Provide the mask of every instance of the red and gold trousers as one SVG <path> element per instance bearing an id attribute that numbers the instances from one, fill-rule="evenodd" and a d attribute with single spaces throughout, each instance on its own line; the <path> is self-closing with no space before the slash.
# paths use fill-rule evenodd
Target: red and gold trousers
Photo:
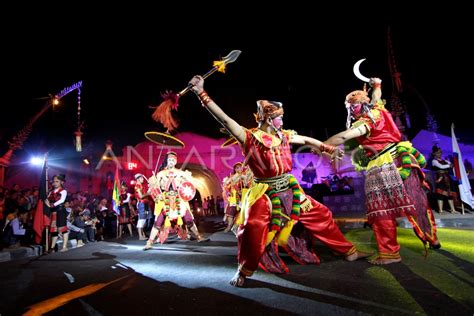
<path id="1" fill-rule="evenodd" d="M 244 224 L 239 227 L 238 235 L 238 261 L 240 273 L 245 276 L 250 276 L 257 268 L 264 253 L 269 250 L 269 247 L 279 247 L 274 243 L 266 246 L 267 235 L 269 231 L 271 216 L 271 202 L 267 195 L 263 195 L 246 211 Z M 355 246 L 345 238 L 332 218 L 332 213 L 327 207 L 308 196 L 305 197 L 311 201 L 311 207 L 307 212 L 302 211 L 299 218 L 299 222 L 303 225 L 305 232 L 312 238 L 316 238 L 325 244 L 335 252 L 347 256 L 356 252 Z M 283 267 L 282 274 L 289 271 L 281 260 L 280 260 Z M 298 260 L 292 256 L 298 263 L 305 263 Z"/>

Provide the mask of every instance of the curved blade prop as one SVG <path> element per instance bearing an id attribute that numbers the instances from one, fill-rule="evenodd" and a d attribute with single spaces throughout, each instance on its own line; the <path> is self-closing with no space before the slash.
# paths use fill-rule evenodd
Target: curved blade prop
<path id="1" fill-rule="evenodd" d="M 353 71 L 356 77 L 361 80 L 368 83 L 370 82 L 370 79 L 366 77 L 361 74 L 359 68 L 361 63 L 366 60 L 365 58 L 356 62 L 353 67 Z"/>
<path id="2" fill-rule="evenodd" d="M 233 50 L 226 56 L 222 58 L 222 60 L 213 62 L 213 68 L 208 72 L 202 76 L 205 79 L 217 71 L 224 73 L 225 73 L 225 68 L 227 64 L 232 63 L 237 60 L 242 51 L 238 50 Z M 192 87 L 193 86 L 189 84 L 187 87 L 179 92 L 178 95 L 180 97 L 188 92 Z"/>
<path id="3" fill-rule="evenodd" d="M 177 110 L 178 106 L 179 98 L 191 90 L 192 86 L 190 83 L 187 87 L 176 94 L 169 91 L 162 95 L 163 101 L 160 105 L 156 107 L 154 112 L 151 117 L 156 121 L 161 123 L 167 130 L 169 133 L 177 128 L 179 124 L 177 119 L 172 115 L 172 110 Z M 214 61 L 212 69 L 202 76 L 205 79 L 215 72 L 218 71 L 224 73 L 227 64 L 231 63 L 237 60 L 242 51 L 238 50 L 232 50 L 228 55 L 224 57 L 219 61 Z"/>

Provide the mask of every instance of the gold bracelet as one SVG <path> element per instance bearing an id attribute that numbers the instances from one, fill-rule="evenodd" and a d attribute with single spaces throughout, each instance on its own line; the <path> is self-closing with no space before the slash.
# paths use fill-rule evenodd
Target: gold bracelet
<path id="1" fill-rule="evenodd" d="M 202 91 L 202 92 L 198 94 L 198 96 L 202 104 L 202 106 L 207 106 L 212 100 L 208 94 L 204 91 Z"/>
<path id="2" fill-rule="evenodd" d="M 370 86 L 372 86 L 372 88 L 376 89 L 377 88 L 381 88 L 381 83 L 374 83 Z"/>
<path id="3" fill-rule="evenodd" d="M 331 154 L 335 152 L 336 148 L 335 146 L 330 145 L 322 143 L 321 144 L 319 148 L 321 152 L 327 152 L 325 153 Z"/>

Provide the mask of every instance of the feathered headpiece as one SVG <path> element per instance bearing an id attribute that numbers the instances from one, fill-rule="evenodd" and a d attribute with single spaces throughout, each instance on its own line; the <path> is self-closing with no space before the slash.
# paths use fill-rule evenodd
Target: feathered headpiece
<path id="1" fill-rule="evenodd" d="M 356 118 L 364 114 L 366 114 L 375 124 L 375 120 L 371 112 L 374 105 L 370 103 L 371 101 L 369 97 L 368 98 L 368 93 L 365 89 L 365 84 L 364 86 L 364 90 L 356 90 L 348 94 L 345 99 L 345 104 L 347 111 L 346 128 L 350 128 L 351 124 L 351 120 Z"/>
<path id="2" fill-rule="evenodd" d="M 257 101 L 257 113 L 254 114 L 257 123 L 260 123 L 264 121 L 269 117 L 273 119 L 284 114 L 283 105 L 281 102 L 272 101 L 264 100 L 261 100 Z"/>

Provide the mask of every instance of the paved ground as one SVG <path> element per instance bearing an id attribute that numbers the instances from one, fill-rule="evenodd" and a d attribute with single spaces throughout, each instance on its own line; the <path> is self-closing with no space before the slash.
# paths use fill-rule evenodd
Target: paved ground
<path id="1" fill-rule="evenodd" d="M 322 261 L 321 265 L 299 266 L 288 257 L 283 257 L 290 269 L 290 274 L 277 276 L 258 271 L 247 283 L 245 288 L 233 288 L 227 283 L 236 270 L 236 241 L 232 234 L 217 232 L 209 235 L 212 241 L 205 243 L 173 240 L 146 252 L 142 250 L 143 243 L 136 240 L 124 240 L 117 242 L 99 242 L 66 252 L 7 262 L 0 264 L 0 315 L 21 314 L 27 311 L 38 313 L 49 312 L 54 315 L 90 315 L 153 314 L 157 315 L 178 314 L 198 315 L 217 314 L 226 314 L 230 315 L 246 313 L 259 314 L 348 315 L 375 314 L 396 315 L 413 313 L 471 315 L 474 310 L 474 265 L 457 257 L 446 250 L 432 254 L 425 260 L 420 252 L 405 249 L 402 255 L 406 258 L 414 257 L 417 265 L 441 265 L 437 271 L 452 275 L 462 285 L 456 289 L 464 293 L 459 299 L 411 266 L 414 261 L 383 267 L 375 267 L 364 261 L 348 263 L 335 256 L 323 244 L 316 247 Z M 450 264 L 454 265 L 461 272 L 452 272 Z M 203 227 L 212 232 L 215 227 Z M 470 288 L 472 296 L 466 295 Z"/>

